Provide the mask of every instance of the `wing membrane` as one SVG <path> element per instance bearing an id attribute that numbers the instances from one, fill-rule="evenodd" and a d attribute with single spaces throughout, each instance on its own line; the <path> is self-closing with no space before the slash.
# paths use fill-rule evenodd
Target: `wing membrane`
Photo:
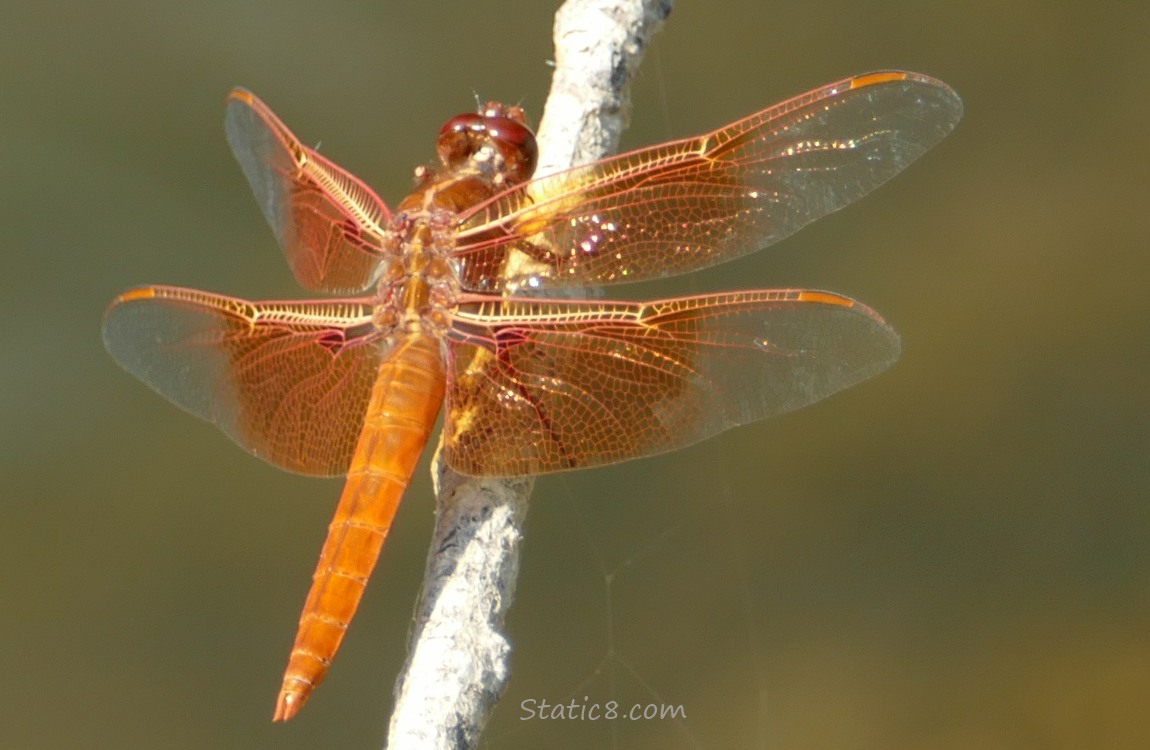
<path id="1" fill-rule="evenodd" d="M 727 429 L 802 407 L 877 374 L 898 358 L 898 335 L 867 306 L 832 293 L 797 290 L 767 290 L 708 295 L 643 303 L 580 301 L 489 300 L 461 306 L 453 327 L 445 445 L 450 465 L 467 474 L 498 476 L 536 474 L 612 463 L 677 449 Z"/>
<path id="2" fill-rule="evenodd" d="M 152 286 L 132 290 L 115 299 L 105 315 L 103 330 L 105 345 L 119 364 L 176 405 L 218 426 L 242 448 L 282 468 L 306 474 L 329 476 L 346 473 L 384 347 L 371 322 L 371 306 L 357 300 L 304 302 L 251 302 L 184 288 Z"/>
<path id="3" fill-rule="evenodd" d="M 944 137 L 961 118 L 962 102 L 946 84 L 914 73 L 888 72 L 852 78 L 814 90 L 702 136 L 629 153 L 534 180 L 526 186 L 498 196 L 462 218 L 457 246 L 466 287 L 477 291 L 628 282 L 678 274 L 719 263 L 779 241 L 814 220 L 851 203 L 889 179 Z M 486 272 L 510 260 L 515 263 L 502 282 L 490 279 Z"/>
<path id="4" fill-rule="evenodd" d="M 234 89 L 229 98 L 225 121 L 227 139 L 299 283 L 309 290 L 336 293 L 358 292 L 374 281 L 381 259 L 389 212 L 382 200 L 362 181 L 304 145 L 263 102 L 244 89 Z"/>

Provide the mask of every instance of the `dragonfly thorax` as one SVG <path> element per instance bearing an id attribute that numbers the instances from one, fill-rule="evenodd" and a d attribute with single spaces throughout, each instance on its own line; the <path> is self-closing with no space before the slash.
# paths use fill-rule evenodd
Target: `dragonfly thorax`
<path id="1" fill-rule="evenodd" d="M 395 252 L 386 262 L 377 284 L 376 304 L 373 313 L 373 323 L 381 330 L 442 334 L 460 293 L 460 280 L 450 257 L 453 250 L 450 234 L 452 212 L 434 208 L 430 210 L 397 214 L 391 226 L 396 235 Z"/>

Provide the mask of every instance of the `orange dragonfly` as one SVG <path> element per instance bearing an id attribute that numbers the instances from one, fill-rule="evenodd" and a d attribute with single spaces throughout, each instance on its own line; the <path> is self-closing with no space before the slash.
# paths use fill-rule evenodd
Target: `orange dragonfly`
<path id="1" fill-rule="evenodd" d="M 298 281 L 309 290 L 343 295 L 371 290 L 366 296 L 306 301 L 249 301 L 185 288 L 146 285 L 115 298 L 104 317 L 103 340 L 115 360 L 174 404 L 215 424 L 244 449 L 282 468 L 310 475 L 347 477 L 302 615 L 273 718 L 286 721 L 296 714 L 325 675 L 358 604 L 406 488 L 444 403 L 444 456 L 462 474 L 489 476 L 533 475 L 603 465 L 678 449 L 730 428 L 799 408 L 875 375 L 897 359 L 900 339 L 881 317 L 865 305 L 834 293 L 796 289 L 738 291 L 642 302 L 570 299 L 570 289 L 645 280 L 693 271 L 755 251 L 858 199 L 904 168 L 950 132 L 962 115 L 961 101 L 945 83 L 911 72 L 876 72 L 824 86 L 699 137 L 658 145 L 531 180 L 537 149 L 521 109 L 494 104 L 448 120 L 438 137 L 439 166 L 416 169 L 417 189 L 392 210 L 363 182 L 299 141 L 265 104 L 248 91 L 235 89 L 227 100 L 226 137 Z"/>

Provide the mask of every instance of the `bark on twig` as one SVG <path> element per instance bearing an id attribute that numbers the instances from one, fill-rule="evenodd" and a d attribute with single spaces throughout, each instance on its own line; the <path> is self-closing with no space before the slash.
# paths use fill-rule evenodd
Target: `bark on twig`
<path id="1" fill-rule="evenodd" d="M 397 680 L 395 705 L 386 745 L 393 750 L 462 750 L 474 747 L 508 679 L 511 647 L 502 631 L 517 581 L 519 545 L 533 479 L 483 479 L 459 476 L 446 467 L 437 454 L 433 467 L 437 496 L 437 518 L 404 671 Z M 669 14 L 674 0 L 569 0 L 557 11 L 554 29 L 555 74 L 538 134 L 540 157 L 539 175 L 593 160 L 614 151 L 629 114 L 629 84 L 651 38 Z"/>

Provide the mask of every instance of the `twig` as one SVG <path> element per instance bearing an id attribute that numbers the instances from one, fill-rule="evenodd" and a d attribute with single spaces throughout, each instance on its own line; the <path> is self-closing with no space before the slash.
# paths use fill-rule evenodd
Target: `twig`
<path id="1" fill-rule="evenodd" d="M 386 745 L 394 750 L 466 750 L 474 747 L 508 679 L 511 647 L 501 629 L 512 600 L 517 579 L 519 546 L 533 479 L 483 479 L 461 476 L 448 469 L 438 453 L 433 466 L 437 496 L 437 519 L 412 632 L 407 662 L 396 684 L 396 702 Z M 590 161 L 614 151 L 629 114 L 629 83 L 651 38 L 669 14 L 674 0 L 569 0 L 557 11 L 554 32 L 556 55 L 553 82 L 539 130 L 540 162 L 537 175 Z"/>

